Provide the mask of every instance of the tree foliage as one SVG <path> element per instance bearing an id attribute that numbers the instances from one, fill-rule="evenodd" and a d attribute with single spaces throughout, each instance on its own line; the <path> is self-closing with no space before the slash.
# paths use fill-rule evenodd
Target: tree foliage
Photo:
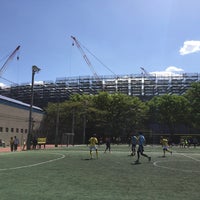
<path id="1" fill-rule="evenodd" d="M 55 137 L 56 126 L 58 125 L 60 141 L 63 133 L 70 132 L 75 133 L 75 140 L 80 144 L 83 140 L 83 132 L 85 135 L 86 139 L 96 132 L 100 136 L 111 135 L 117 137 L 121 136 L 125 137 L 133 131 L 144 130 L 149 130 L 149 132 L 156 131 L 153 127 L 155 125 L 159 127 L 159 132 L 163 129 L 167 130 L 170 134 L 174 134 L 179 129 L 176 127 L 183 127 L 188 129 L 195 128 L 199 129 L 200 127 L 199 123 L 200 119 L 200 83 L 194 83 L 184 96 L 170 95 L 156 96 L 147 102 L 143 102 L 139 98 L 119 93 L 110 94 L 105 91 L 95 95 L 72 95 L 69 100 L 61 103 L 49 103 L 46 109 L 46 114 L 43 125 L 44 124 L 48 133 L 48 138 L 53 141 Z"/>
<path id="2" fill-rule="evenodd" d="M 186 92 L 185 97 L 189 100 L 190 104 L 191 111 L 190 116 L 190 118 L 194 127 L 199 128 L 200 128 L 200 122 L 199 124 L 200 120 L 200 82 L 197 82 L 192 84 L 190 89 Z"/>
<path id="3" fill-rule="evenodd" d="M 189 102 L 186 98 L 182 96 L 172 95 L 166 95 L 168 94 L 161 96 L 157 96 L 148 102 L 149 110 L 149 115 L 152 123 L 156 123 L 162 125 L 163 125 L 168 128 L 168 131 L 172 134 L 174 133 L 176 124 L 177 125 L 184 124 L 188 124 L 189 122 L 189 117 L 190 109 Z"/>

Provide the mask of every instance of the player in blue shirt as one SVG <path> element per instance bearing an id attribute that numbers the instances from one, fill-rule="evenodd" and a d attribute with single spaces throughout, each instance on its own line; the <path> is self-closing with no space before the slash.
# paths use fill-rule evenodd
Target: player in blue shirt
<path id="1" fill-rule="evenodd" d="M 131 149 L 132 153 L 131 151 L 131 156 L 135 156 L 136 149 L 137 141 L 138 143 L 138 138 L 134 135 L 133 134 L 131 138 L 131 142 L 132 146 Z"/>
<path id="2" fill-rule="evenodd" d="M 137 158 L 136 163 L 139 163 L 140 155 L 140 154 L 145 157 L 147 157 L 149 161 L 151 161 L 151 157 L 150 157 L 142 152 L 144 152 L 144 145 L 146 141 L 144 136 L 143 136 L 141 132 L 140 131 L 138 138 L 138 146 L 139 144 L 137 152 Z"/>

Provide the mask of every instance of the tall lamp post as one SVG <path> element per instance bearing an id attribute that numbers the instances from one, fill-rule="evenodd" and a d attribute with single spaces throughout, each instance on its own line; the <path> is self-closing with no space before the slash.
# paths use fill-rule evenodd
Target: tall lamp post
<path id="1" fill-rule="evenodd" d="M 31 92 L 31 100 L 30 104 L 29 117 L 29 126 L 28 130 L 27 143 L 27 150 L 30 150 L 31 144 L 32 128 L 33 128 L 32 123 L 33 123 L 32 116 L 33 101 L 34 93 L 33 89 L 34 85 L 34 79 L 35 73 L 40 71 L 40 67 L 39 69 L 38 67 L 34 65 L 33 67 L 32 65 L 32 77 Z"/>

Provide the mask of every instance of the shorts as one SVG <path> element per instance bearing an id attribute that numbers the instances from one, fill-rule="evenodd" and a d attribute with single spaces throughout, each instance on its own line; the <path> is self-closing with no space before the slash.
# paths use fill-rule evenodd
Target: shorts
<path id="1" fill-rule="evenodd" d="M 94 146 L 90 146 L 90 149 L 91 151 L 94 150 L 96 151 L 97 150 L 97 146 L 95 144 Z"/>
<path id="2" fill-rule="evenodd" d="M 168 150 L 168 146 L 163 146 L 163 150 Z"/>
<path id="3" fill-rule="evenodd" d="M 137 152 L 143 153 L 144 149 L 145 148 L 141 145 L 139 145 Z"/>
<path id="4" fill-rule="evenodd" d="M 135 151 L 136 145 L 137 144 L 132 144 L 132 151 Z"/>

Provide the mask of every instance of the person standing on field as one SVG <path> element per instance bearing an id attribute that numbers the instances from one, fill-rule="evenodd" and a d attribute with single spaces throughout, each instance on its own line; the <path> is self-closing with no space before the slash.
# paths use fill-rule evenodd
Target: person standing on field
<path id="1" fill-rule="evenodd" d="M 96 134 L 94 134 L 89 140 L 90 156 L 91 160 L 93 158 L 92 153 L 93 150 L 97 151 L 96 152 L 96 157 L 98 160 L 98 148 L 97 150 L 98 139 L 96 138 Z"/>
<path id="2" fill-rule="evenodd" d="M 131 145 L 132 143 L 131 150 L 131 156 L 135 156 L 136 149 L 137 141 L 138 143 L 138 138 L 134 135 L 132 135 L 131 140 Z"/>
<path id="3" fill-rule="evenodd" d="M 14 149 L 14 140 L 12 136 L 10 139 L 10 149 L 12 153 Z"/>
<path id="4" fill-rule="evenodd" d="M 108 149 L 110 153 L 111 150 L 111 148 L 110 144 L 111 146 L 111 141 L 110 137 L 106 137 L 105 141 L 106 143 L 106 148 L 104 152 L 105 154 Z"/>
<path id="5" fill-rule="evenodd" d="M 14 138 L 14 151 L 18 151 L 17 150 L 19 144 L 19 140 L 15 135 Z"/>
<path id="6" fill-rule="evenodd" d="M 23 146 L 22 151 L 25 151 L 26 145 L 26 139 L 24 137 L 23 142 Z"/>

